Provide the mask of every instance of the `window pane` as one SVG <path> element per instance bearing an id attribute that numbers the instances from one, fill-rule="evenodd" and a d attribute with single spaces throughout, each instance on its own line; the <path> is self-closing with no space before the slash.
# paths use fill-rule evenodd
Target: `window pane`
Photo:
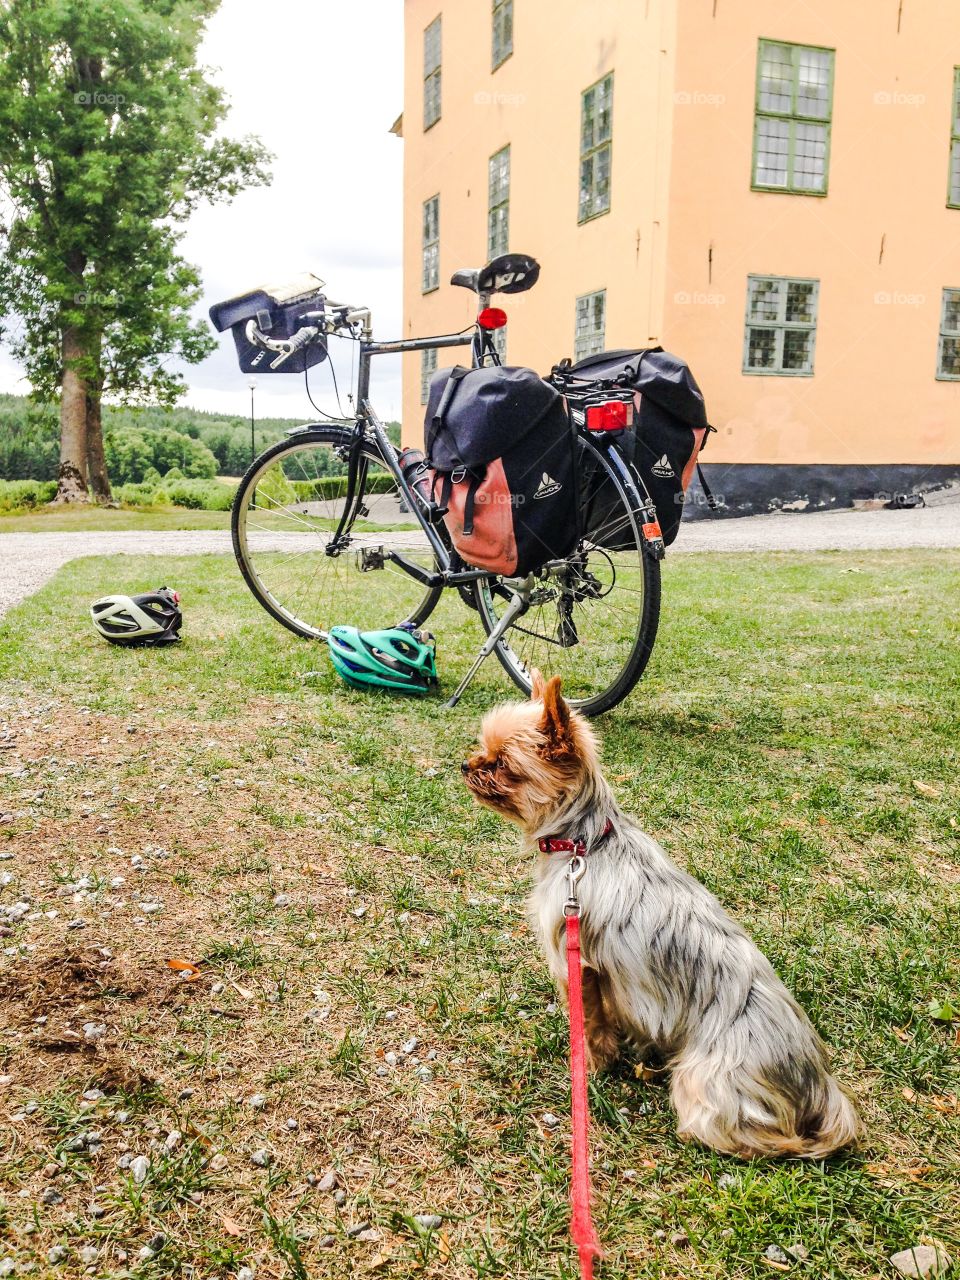
<path id="1" fill-rule="evenodd" d="M 960 334 L 960 290 L 944 290 L 944 296 L 942 329 L 944 333 L 955 333 Z"/>
<path id="2" fill-rule="evenodd" d="M 576 299 L 574 357 L 578 360 L 603 350 L 605 338 L 605 290 L 581 297 Z"/>
<path id="3" fill-rule="evenodd" d="M 437 68 L 424 82 L 424 127 L 428 128 L 440 118 L 441 110 L 441 71 Z"/>
<path id="4" fill-rule="evenodd" d="M 952 143 L 951 161 L 950 203 L 960 205 L 960 139 Z"/>
<path id="5" fill-rule="evenodd" d="M 783 336 L 783 354 L 782 367 L 786 370 L 802 370 L 811 368 L 812 336 L 812 330 L 785 330 Z"/>
<path id="6" fill-rule="evenodd" d="M 613 77 L 609 76 L 597 86 L 596 109 L 596 142 L 602 142 L 609 141 L 612 135 L 612 103 Z"/>
<path id="7" fill-rule="evenodd" d="M 505 147 L 490 158 L 489 165 L 489 204 L 494 205 L 500 203 L 508 197 L 510 173 L 510 147 Z"/>
<path id="8" fill-rule="evenodd" d="M 494 0 L 493 9 L 493 68 L 496 69 L 512 51 L 512 28 L 513 6 L 512 0 Z"/>
<path id="9" fill-rule="evenodd" d="M 493 258 L 508 251 L 508 206 L 504 204 L 490 210 L 488 225 L 488 257 Z"/>
<path id="10" fill-rule="evenodd" d="M 813 283 L 794 281 L 788 281 L 787 286 L 786 311 L 786 321 L 796 323 L 814 323 L 815 287 Z"/>
<path id="11" fill-rule="evenodd" d="M 792 110 L 793 67 L 792 53 L 791 47 L 763 42 L 760 50 L 759 105 L 761 110 L 787 113 Z"/>
<path id="12" fill-rule="evenodd" d="M 593 213 L 599 212 L 610 208 L 610 201 L 611 146 L 608 144 L 595 154 L 594 174 Z"/>
<path id="13" fill-rule="evenodd" d="M 441 17 L 439 16 L 429 24 L 424 32 L 424 74 L 425 78 L 440 66 L 441 56 Z"/>
<path id="14" fill-rule="evenodd" d="M 424 247 L 423 256 L 422 289 L 425 293 L 439 287 L 439 248 L 437 243 Z"/>
<path id="15" fill-rule="evenodd" d="M 751 368 L 772 369 L 776 367 L 776 345 L 777 329 L 749 328 L 748 336 L 747 366 Z"/>
<path id="16" fill-rule="evenodd" d="M 579 216 L 581 220 L 589 216 L 591 211 L 593 181 L 594 157 L 590 155 L 581 160 L 580 175 L 579 208 Z"/>
<path id="17" fill-rule="evenodd" d="M 827 131 L 825 126 L 797 123 L 795 127 L 794 148 L 794 186 L 816 191 L 824 190 L 826 170 L 826 151 Z"/>
<path id="18" fill-rule="evenodd" d="M 953 133 L 960 136 L 960 68 L 955 68 L 954 106 Z"/>
<path id="19" fill-rule="evenodd" d="M 433 373 L 438 369 L 438 351 L 434 348 L 422 351 L 421 356 L 421 404 L 426 404 L 428 400 L 430 381 Z"/>
<path id="20" fill-rule="evenodd" d="M 750 304 L 749 315 L 751 320 L 766 321 L 776 321 L 779 317 L 781 280 L 774 279 L 766 280 L 755 280 L 750 281 Z"/>
<path id="21" fill-rule="evenodd" d="M 943 376 L 960 378 L 960 338 L 945 336 L 941 339 L 939 372 Z"/>
<path id="22" fill-rule="evenodd" d="M 831 55 L 828 51 L 800 48 L 798 55 L 796 114 L 828 120 L 830 112 L 829 92 L 830 84 Z"/>
<path id="23" fill-rule="evenodd" d="M 588 150 L 595 145 L 596 102 L 595 97 L 596 89 L 589 89 L 582 96 L 581 152 Z"/>
<path id="24" fill-rule="evenodd" d="M 423 203 L 423 243 L 425 244 L 438 238 L 439 230 L 439 197 L 433 197 Z"/>
<path id="25" fill-rule="evenodd" d="M 786 121 L 761 117 L 757 118 L 755 174 L 754 179 L 757 184 L 768 186 L 785 187 L 787 183 L 787 172 L 790 124 Z"/>

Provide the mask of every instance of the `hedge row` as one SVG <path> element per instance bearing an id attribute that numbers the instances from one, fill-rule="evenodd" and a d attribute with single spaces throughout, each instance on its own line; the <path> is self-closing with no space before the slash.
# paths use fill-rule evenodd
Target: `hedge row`
<path id="1" fill-rule="evenodd" d="M 7 512 L 24 509 L 34 509 L 52 501 L 56 494 L 57 486 L 55 481 L 42 481 L 31 479 L 24 480 L 0 480 L 0 511 Z"/>

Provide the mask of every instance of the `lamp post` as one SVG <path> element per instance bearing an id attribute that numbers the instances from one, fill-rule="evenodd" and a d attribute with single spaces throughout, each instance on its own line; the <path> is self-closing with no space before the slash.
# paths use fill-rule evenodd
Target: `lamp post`
<path id="1" fill-rule="evenodd" d="M 248 382 L 248 386 L 250 391 L 250 418 L 251 440 L 251 466 L 256 456 L 255 441 L 255 424 L 254 401 L 254 395 L 257 384 L 256 379 L 250 378 Z"/>

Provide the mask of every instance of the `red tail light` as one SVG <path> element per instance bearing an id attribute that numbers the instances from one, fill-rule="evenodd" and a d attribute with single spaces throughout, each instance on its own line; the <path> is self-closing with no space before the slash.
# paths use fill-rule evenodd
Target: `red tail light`
<path id="1" fill-rule="evenodd" d="M 502 328 L 507 325 L 507 317 L 506 312 L 499 308 L 488 307 L 481 310 L 477 318 L 477 322 L 480 327 L 487 330 L 494 330 Z"/>
<path id="2" fill-rule="evenodd" d="M 623 430 L 631 426 L 633 415 L 633 403 L 621 400 L 615 400 L 594 405 L 587 408 L 586 413 L 586 426 L 588 431 L 606 432 Z"/>

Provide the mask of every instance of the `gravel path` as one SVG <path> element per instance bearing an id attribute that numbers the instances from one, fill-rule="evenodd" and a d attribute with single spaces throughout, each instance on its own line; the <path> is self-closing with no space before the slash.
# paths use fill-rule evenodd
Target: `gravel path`
<path id="1" fill-rule="evenodd" d="M 777 551 L 804 552 L 832 550 L 895 550 L 907 548 L 960 548 L 960 503 L 905 511 L 842 511 L 807 514 L 777 514 L 725 520 L 704 519 L 685 524 L 669 553 Z M 0 615 L 43 585 L 64 564 L 78 557 L 120 554 L 175 556 L 210 553 L 232 555 L 230 536 L 227 531 L 107 532 L 85 533 L 0 533 Z M 299 535 L 276 535 L 269 543 L 285 548 Z M 378 534 L 370 540 L 381 544 L 404 536 Z"/>

